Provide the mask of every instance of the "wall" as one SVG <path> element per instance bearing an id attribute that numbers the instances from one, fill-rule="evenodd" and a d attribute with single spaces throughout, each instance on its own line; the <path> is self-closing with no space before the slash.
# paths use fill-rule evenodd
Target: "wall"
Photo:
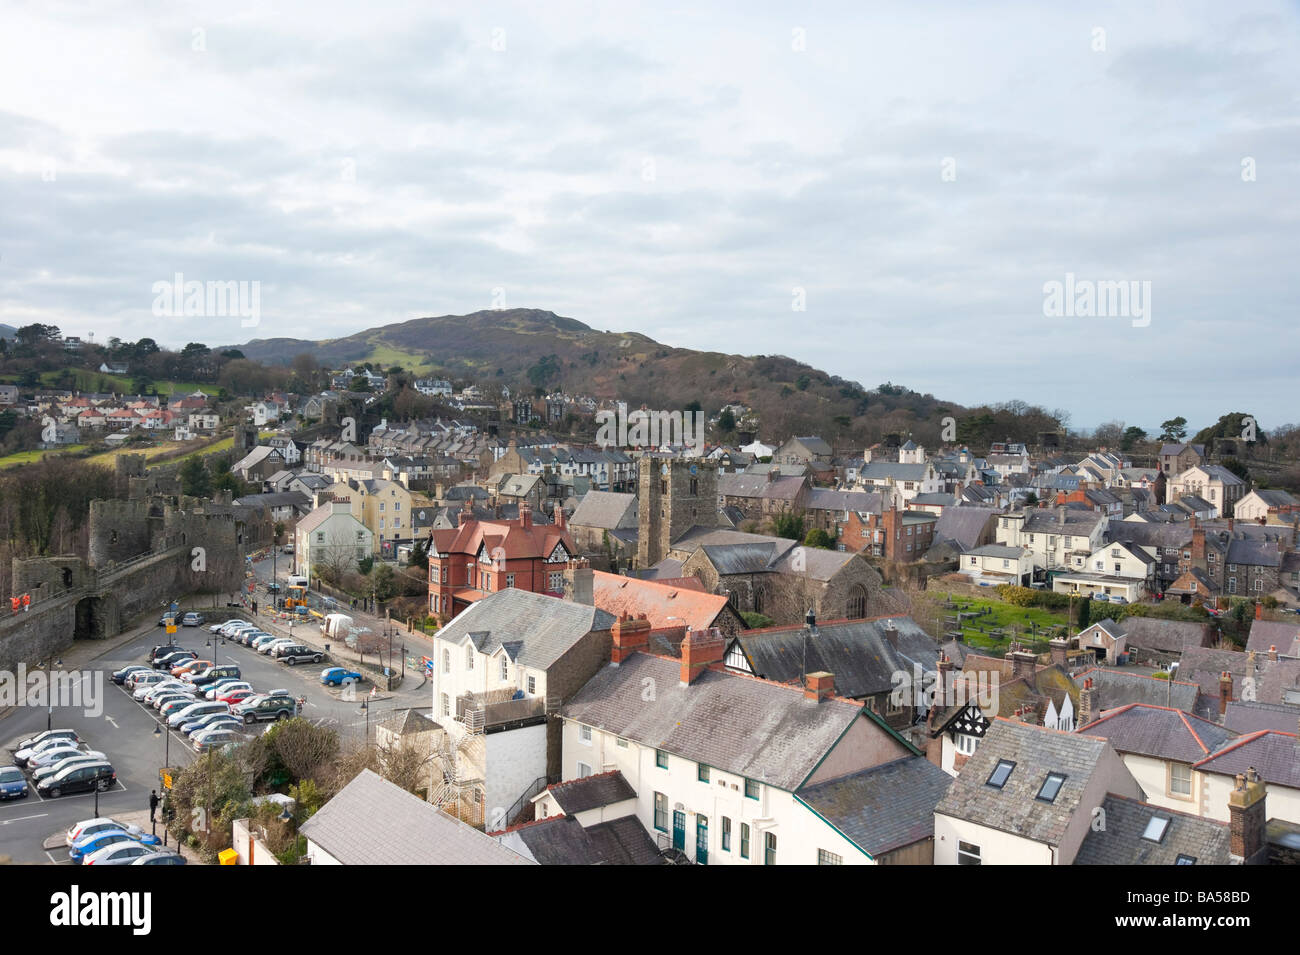
<path id="1" fill-rule="evenodd" d="M 486 753 L 485 808 L 490 829 L 498 816 L 497 810 L 507 811 L 535 779 L 547 774 L 547 724 L 540 723 L 536 725 L 485 735 Z"/>
<path id="2" fill-rule="evenodd" d="M 981 865 L 1050 865 L 1053 861 L 1051 848 L 1045 844 L 1034 842 L 1024 838 L 936 812 L 934 836 L 934 865 L 958 865 L 958 843 L 963 841 L 979 846 L 981 850 Z"/>
<path id="3" fill-rule="evenodd" d="M 237 865 L 272 866 L 280 865 L 274 855 L 261 839 L 251 836 L 249 829 L 249 820 L 245 819 L 234 820 L 232 828 L 232 846 L 239 854 Z M 250 863 L 250 853 L 252 857 Z"/>

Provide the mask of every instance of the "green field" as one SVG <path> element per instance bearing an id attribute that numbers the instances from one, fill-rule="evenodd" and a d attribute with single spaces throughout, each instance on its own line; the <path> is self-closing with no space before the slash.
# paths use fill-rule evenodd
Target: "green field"
<path id="1" fill-rule="evenodd" d="M 37 462 L 49 454 L 57 455 L 62 453 L 77 452 L 84 450 L 88 445 L 72 445 L 50 450 L 37 450 L 14 453 L 0 458 L 0 470 L 18 465 Z"/>
<path id="2" fill-rule="evenodd" d="M 982 649 L 1005 650 L 1013 639 L 1024 641 L 1041 641 L 1046 639 L 1045 632 L 1057 627 L 1068 626 L 1068 615 L 1064 612 L 1055 612 L 1033 607 L 1019 607 L 996 599 L 978 598 L 939 592 L 926 592 L 935 602 L 934 610 L 945 632 L 954 628 L 945 619 L 958 613 L 979 612 L 981 616 L 961 622 L 962 642 Z M 946 601 L 956 604 L 957 609 L 948 609 L 942 605 Z M 1000 629 L 1002 634 L 990 633 Z"/>
<path id="3" fill-rule="evenodd" d="M 417 373 L 424 373 L 433 367 L 426 362 L 424 356 L 411 352 L 403 351 L 385 344 L 374 345 L 364 360 L 381 365 L 385 368 L 400 366 L 405 370 Z"/>

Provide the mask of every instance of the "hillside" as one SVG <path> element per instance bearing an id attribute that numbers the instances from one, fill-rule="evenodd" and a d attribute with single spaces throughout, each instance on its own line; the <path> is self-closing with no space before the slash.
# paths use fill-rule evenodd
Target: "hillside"
<path id="1" fill-rule="evenodd" d="M 943 415 L 960 415 L 965 409 L 891 385 L 870 392 L 859 383 L 846 381 L 784 356 L 746 356 L 668 347 L 644 335 L 595 330 L 577 320 L 534 309 L 510 309 L 423 318 L 366 330 L 348 337 L 317 342 L 283 338 L 254 340 L 237 347 L 250 359 L 270 364 L 290 364 L 298 354 L 309 353 L 327 368 L 365 361 L 478 382 L 480 386 L 507 385 L 516 393 L 542 388 L 626 400 L 632 405 L 668 410 L 685 409 L 695 401 L 710 415 L 729 402 L 750 406 L 761 415 L 763 434 L 817 433 L 838 444 L 873 442 L 892 432 L 906 432 L 932 446 L 938 443 Z"/>

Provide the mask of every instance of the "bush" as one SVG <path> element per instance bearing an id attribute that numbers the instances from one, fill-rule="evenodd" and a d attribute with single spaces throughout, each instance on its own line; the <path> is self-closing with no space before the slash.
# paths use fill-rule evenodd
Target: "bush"
<path id="1" fill-rule="evenodd" d="M 774 626 L 775 622 L 772 618 L 760 613 L 746 611 L 741 613 L 742 618 L 749 629 L 760 629 Z"/>

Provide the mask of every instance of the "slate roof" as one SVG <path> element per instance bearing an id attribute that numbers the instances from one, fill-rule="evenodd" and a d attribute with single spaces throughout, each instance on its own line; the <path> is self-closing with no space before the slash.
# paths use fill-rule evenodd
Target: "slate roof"
<path id="1" fill-rule="evenodd" d="M 816 636 L 811 636 L 807 627 L 770 628 L 739 633 L 734 638 L 742 647 L 756 676 L 779 682 L 802 682 L 803 673 L 829 672 L 833 675 L 836 695 L 857 698 L 892 690 L 892 675 L 897 672 L 913 673 L 913 664 L 928 672 L 936 670 L 939 650 L 936 643 L 911 617 L 899 616 L 880 619 L 839 622 L 818 625 Z M 890 641 L 885 622 L 893 624 L 896 644 Z"/>
<path id="2" fill-rule="evenodd" d="M 526 865 L 528 861 L 472 827 L 453 818 L 367 769 L 363 771 L 301 826 L 302 834 L 344 865 Z"/>
<path id="3" fill-rule="evenodd" d="M 1180 856 L 1190 857 L 1198 865 L 1226 865 L 1230 863 L 1230 835 L 1228 824 L 1155 806 L 1113 794 L 1107 794 L 1102 803 L 1106 824 L 1103 829 L 1089 829 L 1074 859 L 1075 865 L 1175 865 Z M 1150 820 L 1156 817 L 1169 820 L 1161 840 L 1157 842 L 1143 838 Z"/>
<path id="4" fill-rule="evenodd" d="M 1274 621 L 1259 619 L 1252 622 L 1246 649 L 1266 654 L 1271 646 L 1275 646 L 1281 655 L 1300 656 L 1300 617 L 1293 621 Z"/>
<path id="5" fill-rule="evenodd" d="M 566 718 L 669 753 L 790 791 L 797 789 L 863 710 L 860 705 L 833 698 L 819 702 L 805 698 L 802 690 L 728 673 L 706 670 L 689 686 L 680 686 L 680 663 L 637 652 L 619 666 L 608 666 L 597 673 L 562 710 Z M 645 692 L 647 685 L 656 688 L 652 695 Z"/>
<path id="6" fill-rule="evenodd" d="M 925 479 L 929 465 L 922 463 L 904 463 L 874 460 L 863 465 L 859 472 L 859 481 L 885 482 L 892 477 L 896 483 L 909 481 L 920 482 Z"/>
<path id="7" fill-rule="evenodd" d="M 811 488 L 804 508 L 810 510 L 853 511 L 878 514 L 882 512 L 882 494 L 860 491 L 835 490 L 824 488 Z"/>
<path id="8" fill-rule="evenodd" d="M 1194 712 L 1200 686 L 1189 682 L 1156 678 L 1138 673 L 1097 667 L 1086 670 L 1074 676 L 1075 685 L 1082 688 L 1085 680 L 1093 679 L 1093 713 L 1097 714 L 1131 704 L 1138 703 L 1166 706 L 1189 713 Z"/>
<path id="9" fill-rule="evenodd" d="M 1266 730 L 1240 737 L 1217 752 L 1195 764 L 1195 768 L 1205 772 L 1231 775 L 1244 774 L 1251 766 L 1257 770 L 1261 779 L 1266 783 L 1300 789 L 1300 738 L 1297 734 L 1272 730 Z"/>
<path id="10" fill-rule="evenodd" d="M 474 602 L 439 632 L 440 638 L 462 644 L 469 639 L 481 653 L 493 654 L 504 645 L 516 664 L 545 671 L 591 630 L 609 630 L 615 618 L 605 611 L 516 588 L 507 588 Z M 518 648 L 511 653 L 514 643 Z"/>
<path id="11" fill-rule="evenodd" d="M 412 708 L 408 708 L 383 721 L 378 725 L 399 736 L 403 736 L 440 729 L 440 725 L 436 721 Z"/>
<path id="12" fill-rule="evenodd" d="M 637 498 L 635 494 L 592 490 L 586 494 L 568 522 L 573 525 L 595 527 L 607 530 L 636 525 L 636 512 Z"/>
<path id="13" fill-rule="evenodd" d="M 1167 652 L 1185 653 L 1188 648 L 1201 646 L 1210 638 L 1211 625 L 1188 621 L 1168 620 L 1153 617 L 1127 616 L 1123 622 L 1123 629 L 1130 647 Z"/>
<path id="14" fill-rule="evenodd" d="M 801 789 L 796 796 L 872 857 L 933 837 L 935 807 L 952 784 L 952 777 L 923 757 L 907 756 L 864 771 Z"/>
<path id="15" fill-rule="evenodd" d="M 1300 707 L 1291 704 L 1252 702 L 1236 700 L 1228 703 L 1224 716 L 1224 725 L 1238 733 L 1245 734 L 1271 729 L 1295 733 L 1300 726 Z"/>
<path id="16" fill-rule="evenodd" d="M 548 786 L 547 791 L 555 800 L 560 809 L 566 814 L 573 815 L 614 803 L 636 798 L 637 793 L 619 770 L 570 780 Z"/>
<path id="17" fill-rule="evenodd" d="M 537 863 L 544 865 L 660 865 L 663 860 L 648 833 L 633 815 L 603 823 L 586 829 L 572 816 L 560 815 L 526 824 L 511 830 L 525 845 Z"/>
<path id="18" fill-rule="evenodd" d="M 1224 650 L 1205 647 L 1190 647 L 1183 652 L 1180 663 L 1179 678 L 1199 683 L 1202 694 L 1217 698 L 1220 694 L 1220 677 L 1224 670 L 1234 675 L 1234 693 L 1240 693 L 1241 678 L 1245 675 L 1248 661 L 1247 654 L 1237 650 Z"/>
<path id="19" fill-rule="evenodd" d="M 982 741 L 936 807 L 935 812 L 1014 834 L 1036 842 L 1058 846 L 1075 812 L 1092 810 L 1082 805 L 1083 793 L 1109 744 L 1103 739 L 1077 733 L 1067 733 L 1002 718 L 994 719 Z M 1066 777 L 1055 800 L 1050 803 L 1036 798 L 1049 772 L 1063 773 Z M 986 784 L 998 762 L 1005 759 L 1016 764 L 1001 790 Z"/>
<path id="20" fill-rule="evenodd" d="M 1219 750 L 1237 735 L 1230 730 L 1177 709 L 1145 704 L 1133 703 L 1108 713 L 1080 729 L 1081 733 L 1108 739 L 1116 751 L 1187 763 L 1194 763 Z"/>
<path id="21" fill-rule="evenodd" d="M 964 506 L 945 507 L 934 527 L 934 540 L 951 539 L 957 541 L 965 551 L 975 546 L 987 527 L 990 519 L 996 518 L 1001 512 L 997 509 L 962 505 Z"/>
<path id="22" fill-rule="evenodd" d="M 1256 566 L 1278 567 L 1281 563 L 1282 555 L 1275 544 L 1263 541 L 1233 539 L 1229 544 L 1226 559 L 1228 563 Z"/>
<path id="23" fill-rule="evenodd" d="M 600 859 L 606 864 L 617 865 L 660 865 L 664 861 L 649 834 L 636 817 L 630 815 L 591 826 L 587 830 L 587 834 Z"/>

